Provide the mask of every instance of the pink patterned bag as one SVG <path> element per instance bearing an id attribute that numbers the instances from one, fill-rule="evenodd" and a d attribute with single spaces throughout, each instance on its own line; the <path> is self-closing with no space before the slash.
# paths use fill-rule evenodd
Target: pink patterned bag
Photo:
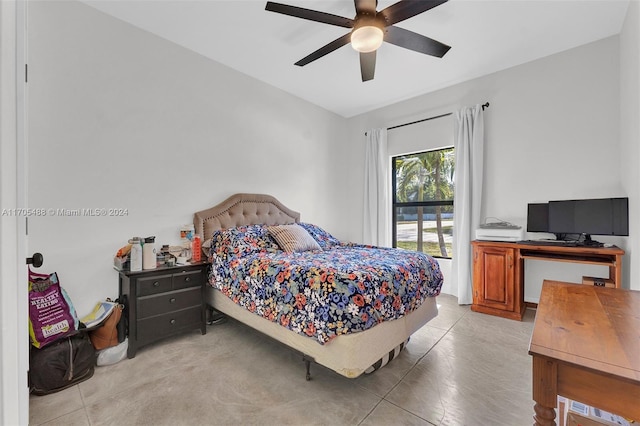
<path id="1" fill-rule="evenodd" d="M 74 307 L 66 292 L 60 285 L 57 273 L 47 274 L 38 274 L 29 270 L 29 332 L 32 345 L 39 349 L 63 337 L 78 330 L 79 321 Z"/>

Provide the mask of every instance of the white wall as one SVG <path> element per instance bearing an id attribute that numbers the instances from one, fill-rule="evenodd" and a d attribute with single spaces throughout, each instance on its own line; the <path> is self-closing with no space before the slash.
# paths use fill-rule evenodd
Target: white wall
<path id="1" fill-rule="evenodd" d="M 640 209 L 640 78 L 640 2 L 631 0 L 620 38 L 620 107 L 621 149 L 620 153 L 623 185 L 630 197 L 629 203 L 630 217 L 637 219 L 630 223 L 630 235 L 626 249 L 628 254 L 627 258 L 636 259 L 640 249 L 640 238 L 637 234 L 640 230 L 638 220 Z M 630 277 L 631 287 L 640 291 L 640 264 L 637 260 L 625 264 L 624 273 Z"/>
<path id="2" fill-rule="evenodd" d="M 156 245 L 178 243 L 180 225 L 192 222 L 193 212 L 212 206 L 235 192 L 270 193 L 301 214 L 302 219 L 322 226 L 340 238 L 347 235 L 347 225 L 340 217 L 345 198 L 342 149 L 346 126 L 345 119 L 97 11 L 79 2 L 30 2 L 29 17 L 29 130 L 30 136 L 29 179 L 31 208 L 123 208 L 129 211 L 125 217 L 33 217 L 30 223 L 30 250 L 43 252 L 45 262 L 42 271 L 57 271 L 80 316 L 86 314 L 96 302 L 107 297 L 117 297 L 117 274 L 111 266 L 115 252 L 133 236 L 157 236 Z"/>
<path id="3" fill-rule="evenodd" d="M 619 37 L 611 37 L 596 42 L 418 97 L 350 119 L 351 156 L 355 157 L 363 151 L 363 131 L 368 128 L 387 127 L 456 110 L 463 106 L 489 101 L 491 105 L 485 112 L 485 172 L 482 217 L 490 216 L 525 225 L 527 203 L 557 199 L 620 196 L 630 196 L 622 185 L 620 167 L 620 92 Z M 582 275 L 601 275 L 609 273 L 605 268 L 597 267 L 586 268 L 554 262 L 526 262 L 525 301 L 537 302 L 542 279 L 547 278 L 580 281 Z M 357 225 L 362 203 L 355 198 L 351 211 L 352 239 L 360 238 Z M 353 167 L 350 180 L 354 192 L 362 183 L 362 170 Z M 597 237 L 600 241 L 615 243 L 626 249 L 627 238 Z M 630 280 L 626 273 L 623 284 L 628 288 Z"/>

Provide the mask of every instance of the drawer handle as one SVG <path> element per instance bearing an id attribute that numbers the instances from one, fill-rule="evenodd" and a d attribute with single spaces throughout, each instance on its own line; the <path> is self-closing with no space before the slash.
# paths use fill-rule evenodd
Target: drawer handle
<path id="1" fill-rule="evenodd" d="M 154 287 L 159 287 L 160 283 L 157 281 L 156 280 L 153 284 Z"/>
<path id="2" fill-rule="evenodd" d="M 175 303 L 176 299 L 174 298 L 172 298 L 168 301 L 170 301 L 170 303 Z"/>
<path id="3" fill-rule="evenodd" d="M 176 320 L 175 319 L 171 319 L 170 321 L 170 325 L 171 323 L 172 325 L 176 323 Z"/>
<path id="4" fill-rule="evenodd" d="M 185 277 L 185 282 L 189 282 L 190 281 L 190 277 Z"/>

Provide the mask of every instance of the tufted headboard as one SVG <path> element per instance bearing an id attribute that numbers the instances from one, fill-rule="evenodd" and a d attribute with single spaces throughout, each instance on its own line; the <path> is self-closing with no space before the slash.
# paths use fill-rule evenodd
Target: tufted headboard
<path id="1" fill-rule="evenodd" d="M 300 214 L 286 207 L 275 198 L 269 195 L 240 193 L 231 196 L 216 206 L 195 213 L 193 220 L 196 232 L 204 241 L 209 238 L 215 230 L 230 228 L 243 225 L 261 224 L 272 225 L 288 224 L 299 222 Z"/>

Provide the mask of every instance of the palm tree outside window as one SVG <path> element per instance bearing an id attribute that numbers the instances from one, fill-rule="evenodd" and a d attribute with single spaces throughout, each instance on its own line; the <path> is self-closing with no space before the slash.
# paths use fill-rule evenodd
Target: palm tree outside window
<path id="1" fill-rule="evenodd" d="M 454 147 L 392 157 L 393 213 L 393 247 L 396 247 L 424 252 L 438 258 L 451 258 L 452 252 L 454 173 Z"/>

